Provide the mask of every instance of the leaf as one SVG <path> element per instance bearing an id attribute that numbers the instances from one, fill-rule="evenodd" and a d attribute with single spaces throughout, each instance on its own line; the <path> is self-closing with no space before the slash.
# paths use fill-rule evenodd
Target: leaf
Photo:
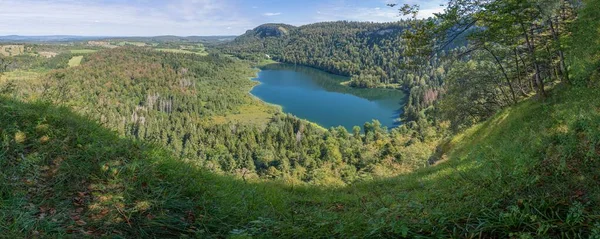
<path id="1" fill-rule="evenodd" d="M 389 211 L 389 209 L 387 208 L 382 208 L 380 209 L 374 214 L 380 216 L 385 213 Z"/>
<path id="2" fill-rule="evenodd" d="M 402 225 L 401 228 L 401 233 L 402 237 L 407 237 L 408 235 L 409 229 L 406 225 Z"/>

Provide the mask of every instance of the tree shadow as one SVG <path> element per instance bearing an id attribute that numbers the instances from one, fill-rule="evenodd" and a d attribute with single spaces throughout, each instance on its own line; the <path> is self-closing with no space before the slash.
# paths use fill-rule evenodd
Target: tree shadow
<path id="1" fill-rule="evenodd" d="M 88 236 L 95 237 L 114 235 L 126 237 L 179 237 L 183 235 L 207 238 L 221 238 L 230 236 L 279 238 L 348 237 L 400 237 L 408 229 L 412 236 L 449 235 L 457 235 L 451 230 L 482 232 L 480 227 L 466 228 L 479 222 L 482 211 L 491 210 L 490 204 L 501 209 L 517 196 L 507 196 L 507 192 L 523 190 L 534 175 L 516 174 L 512 170 L 520 169 L 522 163 L 495 160 L 499 152 L 485 147 L 486 138 L 511 141 L 502 129 L 525 119 L 527 115 L 509 116 L 493 121 L 494 127 L 478 127 L 464 134 L 460 142 L 454 142 L 454 154 L 449 161 L 405 175 L 359 183 L 345 187 L 320 187 L 271 181 L 249 181 L 208 172 L 194 166 L 192 162 L 176 158 L 161 147 L 121 137 L 91 120 L 63 108 L 44 103 L 25 103 L 0 97 L 0 135 L 3 139 L 0 155 L 2 169 L 0 187 L 0 223 L 7 236 L 20 237 Z"/>

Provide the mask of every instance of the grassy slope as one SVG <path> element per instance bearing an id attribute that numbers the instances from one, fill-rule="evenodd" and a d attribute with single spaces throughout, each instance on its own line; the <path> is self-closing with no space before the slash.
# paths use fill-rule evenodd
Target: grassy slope
<path id="1" fill-rule="evenodd" d="M 584 235 L 600 232 L 598 199 L 600 195 L 600 92 L 593 89 L 562 89 L 544 103 L 531 100 L 501 112 L 490 120 L 469 130 L 451 141 L 447 162 L 405 176 L 342 188 L 317 188 L 268 182 L 246 182 L 204 172 L 180 162 L 158 148 L 121 138 L 97 125 L 66 110 L 42 104 L 26 104 L 5 99 L 0 100 L 0 219 L 0 231 L 8 232 L 7 236 L 19 237 L 37 235 L 57 237 L 71 234 L 75 237 L 85 234 L 96 236 L 111 234 L 166 237 L 188 234 L 203 237 L 331 237 L 440 237 L 500 237 L 538 235 L 563 236 L 574 234 Z"/>

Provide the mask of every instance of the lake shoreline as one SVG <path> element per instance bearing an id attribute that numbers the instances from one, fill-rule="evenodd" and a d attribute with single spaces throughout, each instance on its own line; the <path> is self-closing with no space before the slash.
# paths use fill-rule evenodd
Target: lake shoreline
<path id="1" fill-rule="evenodd" d="M 267 105 L 277 107 L 279 112 L 292 115 L 296 117 L 318 125 L 324 129 L 341 126 L 351 131 L 354 126 L 364 127 L 364 123 L 370 123 L 377 120 L 388 129 L 392 129 L 400 125 L 397 121 L 401 116 L 406 97 L 403 91 L 387 88 L 370 89 L 349 87 L 340 84 L 348 81 L 347 77 L 333 74 L 311 67 L 281 63 L 256 68 L 256 73 L 248 79 L 254 82 L 249 91 L 250 96 Z M 286 81 L 280 81 L 283 77 Z"/>
<path id="2" fill-rule="evenodd" d="M 280 112 L 281 113 L 285 113 L 283 110 L 283 106 L 275 104 L 270 103 L 263 100 L 258 97 L 259 96 L 254 95 L 251 93 L 254 88 L 262 84 L 260 81 L 255 80 L 253 80 L 258 78 L 258 74 L 259 74 L 261 70 L 259 68 L 257 72 L 256 72 L 254 77 L 248 77 L 249 80 L 255 83 L 248 91 L 248 94 L 253 98 L 258 100 L 264 104 L 271 107 L 277 108 Z"/>
<path id="3" fill-rule="evenodd" d="M 279 112 L 277 113 L 287 114 L 292 115 L 292 116 L 304 121 L 307 123 L 325 131 L 328 131 L 328 129 L 321 125 L 315 122 L 313 122 L 307 119 L 301 118 L 291 113 L 287 113 L 283 110 L 283 106 L 276 104 L 270 103 L 263 100 L 259 97 L 251 93 L 254 88 L 254 87 L 258 86 L 262 84 L 263 83 L 257 80 L 256 80 L 261 70 L 257 67 L 258 70 L 253 77 L 248 77 L 249 80 L 256 83 L 256 84 L 249 89 L 248 93 L 251 97 L 260 101 L 261 103 L 266 105 L 272 107 L 276 108 Z M 272 63 L 275 64 L 277 63 Z"/>

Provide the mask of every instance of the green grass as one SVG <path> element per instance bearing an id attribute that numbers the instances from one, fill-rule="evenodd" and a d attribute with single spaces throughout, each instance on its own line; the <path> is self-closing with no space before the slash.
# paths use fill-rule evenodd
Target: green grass
<path id="1" fill-rule="evenodd" d="M 71 50 L 69 51 L 73 54 L 89 54 L 97 52 L 97 50 L 87 49 L 73 49 L 75 50 Z"/>
<path id="2" fill-rule="evenodd" d="M 262 59 L 261 61 L 257 63 L 257 65 L 258 67 L 263 66 L 274 64 L 278 64 L 280 63 L 276 61 L 271 59 Z"/>
<path id="3" fill-rule="evenodd" d="M 73 56 L 69 61 L 68 63 L 69 67 L 75 67 L 80 65 L 83 58 L 83 56 Z"/>
<path id="4" fill-rule="evenodd" d="M 35 70 L 17 70 L 3 73 L 0 77 L 0 89 L 10 86 L 9 88 L 15 88 L 9 92 L 13 97 L 30 101 L 31 100 L 36 100 L 40 98 L 43 90 L 43 76 L 50 71 L 46 69 L 39 69 Z"/>
<path id="5" fill-rule="evenodd" d="M 236 113 L 228 114 L 224 116 L 216 116 L 212 117 L 211 123 L 216 124 L 222 124 L 231 123 L 247 125 L 254 125 L 259 126 L 263 128 L 270 122 L 274 114 L 280 111 L 277 107 L 274 107 L 266 104 L 257 99 L 253 99 L 253 102 L 250 104 L 242 105 Z"/>
<path id="6" fill-rule="evenodd" d="M 65 109 L 42 103 L 28 104 L 4 98 L 0 100 L 0 228 L 7 237 L 72 237 L 114 235 L 124 237 L 179 237 L 183 235 L 205 238 L 394 238 L 402 237 L 420 238 L 522 238 L 543 237 L 587 238 L 600 235 L 600 179 L 600 92 L 595 89 L 555 89 L 552 97 L 542 102 L 532 99 L 499 113 L 488 121 L 472 128 L 450 141 L 446 155 L 448 159 L 438 165 L 395 178 L 362 183 L 340 188 L 288 184 L 281 182 L 255 182 L 212 174 L 195 167 L 192 162 L 173 157 L 158 147 L 122 138 L 94 123 Z"/>
<path id="7" fill-rule="evenodd" d="M 115 44 L 119 46 L 123 46 L 130 45 L 137 46 L 141 47 L 146 46 L 146 43 L 142 42 L 134 42 L 122 41 L 124 42 L 119 42 Z"/>

